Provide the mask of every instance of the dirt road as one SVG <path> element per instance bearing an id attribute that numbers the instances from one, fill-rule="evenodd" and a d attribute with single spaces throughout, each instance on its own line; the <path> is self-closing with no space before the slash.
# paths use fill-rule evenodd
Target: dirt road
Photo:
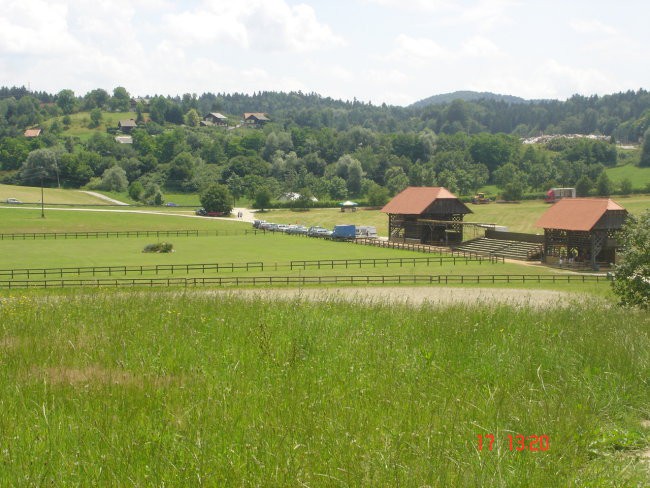
<path id="1" fill-rule="evenodd" d="M 331 288 L 275 289 L 253 290 L 205 290 L 196 293 L 217 295 L 228 294 L 249 299 L 292 300 L 298 299 L 313 301 L 347 301 L 371 303 L 399 303 L 417 306 L 425 303 L 442 306 L 452 304 L 475 304 L 480 306 L 493 304 L 508 304 L 518 306 L 531 306 L 541 308 L 568 306 L 574 301 L 586 299 L 581 294 L 549 290 L 485 288 L 433 287 L 356 287 Z"/>

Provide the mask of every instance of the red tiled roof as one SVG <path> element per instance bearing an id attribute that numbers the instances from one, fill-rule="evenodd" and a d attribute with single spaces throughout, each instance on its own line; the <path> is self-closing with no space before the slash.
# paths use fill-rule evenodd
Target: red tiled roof
<path id="1" fill-rule="evenodd" d="M 41 129 L 37 128 L 35 129 L 29 129 L 25 130 L 24 135 L 26 137 L 38 137 L 41 133 Z"/>
<path id="2" fill-rule="evenodd" d="M 558 229 L 576 231 L 590 231 L 602 217 L 606 211 L 613 210 L 626 210 L 611 199 L 581 198 L 566 198 L 557 202 L 544 213 L 539 219 L 536 224 L 537 227 L 549 229 Z"/>
<path id="3" fill-rule="evenodd" d="M 436 199 L 457 199 L 457 197 L 443 187 L 408 187 L 397 195 L 382 208 L 381 212 L 392 214 L 409 214 L 414 215 L 423 213 Z"/>

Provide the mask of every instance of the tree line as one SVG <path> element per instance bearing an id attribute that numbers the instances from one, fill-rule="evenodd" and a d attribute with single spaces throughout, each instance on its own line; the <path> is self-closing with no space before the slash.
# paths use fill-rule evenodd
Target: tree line
<path id="1" fill-rule="evenodd" d="M 369 203 L 380 204 L 407 186 L 440 185 L 467 196 L 486 184 L 496 184 L 508 198 L 519 199 L 526 192 L 541 192 L 552 186 L 579 186 L 581 194 L 612 192 L 603 168 L 617 164 L 616 133 L 639 138 L 648 127 L 650 98 L 644 90 L 602 97 L 573 97 L 566 102 L 507 103 L 493 100 L 466 102 L 458 99 L 443 105 L 404 108 L 328 99 L 315 94 L 265 92 L 254 94 L 209 94 L 174 97 L 155 96 L 134 100 L 123 86 L 115 88 L 112 94 L 98 88 L 79 98 L 69 89 L 55 95 L 0 88 L 0 170 L 4 183 L 82 186 L 119 191 L 127 190 L 135 200 L 161 204 L 163 191 L 198 192 L 215 183 L 225 185 L 235 197 L 255 198 L 260 194 L 277 196 L 291 192 L 324 200 L 364 197 Z M 98 127 L 103 113 L 131 111 L 139 122 L 132 134 L 133 144 L 119 144 L 112 133 L 96 131 L 85 141 L 64 134 L 72 113 L 89 111 L 88 127 Z M 200 121 L 205 114 L 216 111 L 226 114 L 234 127 L 245 111 L 268 113 L 272 122 L 259 129 L 244 128 L 200 127 Z M 540 124 L 555 131 L 579 132 L 588 125 L 596 134 L 610 128 L 610 141 L 581 138 L 557 138 L 543 145 L 522 143 L 521 137 L 539 130 Z M 27 139 L 21 135 L 24 128 L 38 124 L 45 129 L 42 137 Z M 650 157 L 650 137 L 645 138 L 640 164 Z M 620 121 L 613 125 L 612 116 Z"/>

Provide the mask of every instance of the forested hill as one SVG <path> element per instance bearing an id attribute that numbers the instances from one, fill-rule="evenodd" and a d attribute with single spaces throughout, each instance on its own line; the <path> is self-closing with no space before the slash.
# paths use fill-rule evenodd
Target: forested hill
<path id="1" fill-rule="evenodd" d="M 489 92 L 461 91 L 454 91 L 456 92 L 435 95 L 413 103 L 410 107 L 419 108 L 425 107 L 429 105 L 436 105 L 449 103 L 455 100 L 472 101 L 484 100 L 501 101 L 508 103 L 526 103 L 527 100 L 517 97 L 509 95 L 502 95 Z"/>
<path id="2" fill-rule="evenodd" d="M 621 142 L 638 142 L 650 124 L 650 93 L 644 89 L 608 95 L 586 97 L 578 94 L 565 101 L 549 100 L 525 102 L 515 97 L 474 93 L 479 98 L 468 101 L 468 92 L 458 92 L 421 101 L 409 107 L 377 105 L 356 100 L 348 101 L 337 100 L 314 93 L 290 92 L 260 92 L 252 94 L 225 94 L 205 93 L 201 95 L 186 94 L 181 97 L 148 96 L 141 110 L 152 110 L 152 119 L 157 122 L 183 123 L 188 110 L 195 109 L 201 117 L 214 110 L 236 118 L 247 112 L 266 112 L 273 122 L 285 127 L 297 126 L 314 129 L 326 128 L 345 130 L 358 126 L 382 133 L 413 132 L 429 129 L 438 134 L 452 134 L 460 132 L 475 134 L 483 132 L 512 134 L 521 137 L 536 136 L 542 134 L 599 134 L 610 136 Z M 131 96 L 124 88 L 118 87 L 121 101 L 100 88 L 80 96 L 67 89 L 55 94 L 30 92 L 23 88 L 0 88 L 0 135 L 16 135 L 29 126 L 37 125 L 54 116 L 97 108 L 117 111 L 123 102 L 127 105 Z M 155 109 L 160 120 L 156 120 Z"/>
<path id="3" fill-rule="evenodd" d="M 123 87 L 116 87 L 111 94 L 100 88 L 81 96 L 68 89 L 55 94 L 37 93 L 20 88 L 0 88 L 0 183 L 76 187 L 128 193 L 132 200 L 161 205 L 164 193 L 203 192 L 215 184 L 226 185 L 233 196 L 254 199 L 297 192 L 310 202 L 309 195 L 332 203 L 353 197 L 378 207 L 407 186 L 443 186 L 455 193 L 469 196 L 486 184 L 496 185 L 505 200 L 518 200 L 527 192 L 542 192 L 553 186 L 576 186 L 581 195 L 609 195 L 613 189 L 605 170 L 618 164 L 618 150 L 611 138 L 595 137 L 551 138 L 541 144 L 523 144 L 521 136 L 564 133 L 602 134 L 620 141 L 637 141 L 646 133 L 642 150 L 624 150 L 627 162 L 650 167 L 650 94 L 643 90 L 598 97 L 575 96 L 566 101 L 511 103 L 504 100 L 459 100 L 422 107 L 398 107 L 326 98 L 317 94 L 264 92 L 251 95 L 207 93 L 200 95 L 134 97 Z M 639 181 L 628 181 L 622 191 L 643 190 Z M 248 120 L 243 122 L 245 112 L 264 113 Z"/>

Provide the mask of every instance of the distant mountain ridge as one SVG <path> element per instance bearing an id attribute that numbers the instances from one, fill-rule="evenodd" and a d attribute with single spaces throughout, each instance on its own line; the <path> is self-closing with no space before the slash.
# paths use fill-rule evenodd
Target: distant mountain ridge
<path id="1" fill-rule="evenodd" d="M 497 94 L 490 92 L 460 91 L 454 91 L 456 92 L 435 95 L 421 100 L 414 103 L 408 107 L 421 108 L 430 105 L 436 105 L 449 103 L 456 99 L 460 99 L 464 101 L 491 100 L 498 101 L 503 101 L 509 103 L 528 103 L 529 101 L 519 97 L 508 95 Z"/>

